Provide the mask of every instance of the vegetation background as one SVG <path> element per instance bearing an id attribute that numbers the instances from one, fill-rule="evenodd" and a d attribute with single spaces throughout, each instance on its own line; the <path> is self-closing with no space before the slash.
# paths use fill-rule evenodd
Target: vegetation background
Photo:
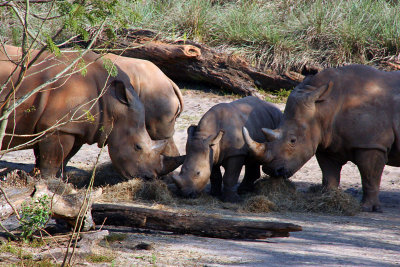
<path id="1" fill-rule="evenodd" d="M 74 4 L 65 4 L 82 1 L 64 1 L 51 13 L 56 18 L 48 22 L 42 34 L 46 36 L 54 36 L 55 25 L 64 23 L 68 30 L 59 35 L 54 43 L 61 43 L 75 34 L 86 35 L 96 20 L 108 16 L 109 22 L 105 28 L 108 33 L 116 34 L 119 27 L 149 29 L 159 32 L 162 37 L 174 40 L 193 40 L 213 47 L 242 55 L 256 66 L 263 68 L 272 68 L 279 71 L 292 70 L 300 70 L 306 63 L 326 67 L 350 63 L 377 64 L 381 61 L 400 56 L 400 3 L 395 0 L 260 0 L 164 0 L 157 1 L 145 0 L 116 0 L 112 1 L 89 1 L 97 5 L 83 5 L 74 8 Z M 0 27 L 0 38 L 11 40 L 16 45 L 21 44 L 22 27 L 13 11 L 5 7 L 0 12 L 0 25 L 9 25 L 9 27 Z M 53 3 L 31 4 L 31 9 L 44 13 Z M 68 13 L 73 20 L 67 20 L 65 15 L 57 19 L 57 15 Z M 39 27 L 41 23 L 32 23 L 30 27 Z M 99 12 L 92 12 L 97 8 Z M 102 8 L 108 11 L 103 13 Z"/>

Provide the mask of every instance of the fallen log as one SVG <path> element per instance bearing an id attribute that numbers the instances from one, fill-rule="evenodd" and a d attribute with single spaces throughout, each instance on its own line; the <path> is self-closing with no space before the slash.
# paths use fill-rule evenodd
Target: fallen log
<path id="1" fill-rule="evenodd" d="M 180 234 L 190 234 L 208 237 L 212 237 L 228 239 L 262 239 L 274 237 L 288 237 L 290 232 L 301 231 L 303 227 L 290 223 L 270 222 L 259 220 L 248 220 L 207 215 L 173 212 L 163 210 L 148 208 L 130 204 L 94 203 L 92 206 L 92 215 L 95 223 L 101 223 L 105 220 L 105 225 L 125 226 L 157 230 L 168 231 Z"/>
<path id="2" fill-rule="evenodd" d="M 258 87 L 268 91 L 283 89 L 291 89 L 301 82 L 304 76 L 300 74 L 293 75 L 281 74 L 269 69 L 268 73 L 260 70 L 252 66 L 242 58 L 234 54 L 229 54 L 212 49 L 203 44 L 187 41 L 168 42 L 163 40 L 158 40 L 155 33 L 148 31 L 127 30 L 120 35 L 116 41 L 111 42 L 104 36 L 100 38 L 96 43 L 96 47 L 108 50 L 108 52 L 118 51 L 114 53 L 129 57 L 139 58 L 149 60 L 159 67 L 162 71 L 174 81 L 197 82 L 204 83 L 236 93 L 235 94 L 261 96 L 257 89 Z"/>
<path id="3" fill-rule="evenodd" d="M 40 181 L 36 183 L 29 184 L 25 187 L 18 187 L 2 188 L 2 192 L 0 194 L 0 221 L 6 219 L 17 211 L 18 212 L 24 202 L 36 199 L 46 195 L 49 197 L 50 203 L 49 202 L 52 217 L 65 220 L 70 226 L 74 226 L 75 222 L 78 217 L 80 208 L 84 205 L 84 209 L 88 209 L 87 213 L 83 215 L 85 217 L 83 229 L 85 231 L 94 228 L 94 225 L 91 216 L 91 211 L 90 207 L 93 202 L 100 197 L 102 192 L 101 188 L 91 192 L 90 201 L 85 201 L 83 192 L 78 192 L 72 189 L 71 185 L 63 183 L 62 181 L 57 181 L 54 183 L 50 181 Z"/>

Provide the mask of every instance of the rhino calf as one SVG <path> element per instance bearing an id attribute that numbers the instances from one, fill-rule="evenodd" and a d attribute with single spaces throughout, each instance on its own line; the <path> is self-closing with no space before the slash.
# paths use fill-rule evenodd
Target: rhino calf
<path id="1" fill-rule="evenodd" d="M 362 207 L 364 211 L 380 211 L 381 207 L 378 195 L 382 173 L 385 165 L 400 166 L 400 72 L 390 72 L 380 71 L 368 66 L 358 65 L 352 65 L 343 67 L 327 69 L 311 77 L 307 78 L 290 93 L 285 109 L 283 121 L 277 130 L 263 129 L 268 136 L 270 141 L 253 147 L 254 152 L 268 164 L 264 171 L 273 176 L 290 177 L 299 169 L 315 154 L 322 171 L 323 179 L 322 183 L 326 189 L 338 187 L 340 180 L 340 173 L 343 165 L 349 160 L 358 166 L 361 176 L 363 192 Z"/>
<path id="2" fill-rule="evenodd" d="M 216 105 L 206 112 L 199 122 L 198 126 L 190 126 L 188 129 L 188 137 L 186 147 L 186 157 L 179 175 L 173 176 L 173 179 L 183 195 L 187 197 L 195 197 L 199 192 L 203 190 L 209 181 L 211 182 L 211 194 L 215 196 L 222 195 L 222 201 L 236 202 L 241 200 L 234 189 L 237 182 L 243 165 L 245 165 L 245 175 L 241 184 L 238 189 L 239 193 L 251 190 L 253 186 L 254 181 L 260 177 L 260 164 L 254 159 L 250 153 L 249 147 L 245 143 L 242 133 L 242 128 L 246 127 L 250 136 L 259 142 L 265 141 L 265 137 L 261 131 L 262 127 L 276 128 L 281 121 L 282 114 L 280 110 L 270 103 L 260 100 L 255 97 L 250 96 L 230 103 L 224 103 Z M 224 167 L 225 171 L 224 175 L 221 174 L 220 166 Z"/>

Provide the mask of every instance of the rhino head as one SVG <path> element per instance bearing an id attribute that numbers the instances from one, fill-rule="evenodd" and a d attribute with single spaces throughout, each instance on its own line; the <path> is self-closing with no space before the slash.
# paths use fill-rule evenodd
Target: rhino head
<path id="1" fill-rule="evenodd" d="M 108 134 L 105 138 L 109 149 L 109 154 L 114 167 L 120 174 L 126 178 L 141 177 L 149 179 L 168 173 L 182 164 L 182 158 L 175 159 L 170 157 L 163 157 L 161 154 L 167 144 L 167 140 L 159 140 L 155 141 L 151 139 L 145 127 L 145 114 L 144 107 L 139 98 L 131 86 L 119 81 L 114 81 L 111 85 L 111 91 L 112 96 L 107 109 L 109 114 L 110 122 L 105 124 L 104 131 L 103 135 Z"/>
<path id="2" fill-rule="evenodd" d="M 186 157 L 184 161 L 179 175 L 174 175 L 173 179 L 178 188 L 183 196 L 194 198 L 204 189 L 210 179 L 211 171 L 213 164 L 214 149 L 216 145 L 218 145 L 224 133 L 221 129 L 216 135 L 204 136 L 196 133 L 197 126 L 192 125 L 188 129 L 188 137 L 186 147 Z"/>
<path id="3" fill-rule="evenodd" d="M 321 140 L 322 130 L 317 107 L 318 104 L 325 101 L 328 94 L 333 85 L 332 81 L 327 85 L 317 87 L 313 86 L 305 85 L 306 81 L 293 90 L 289 96 L 286 105 L 283 116 L 283 120 L 279 128 L 274 130 L 263 127 L 262 131 L 266 138 L 266 143 L 258 143 L 251 138 L 246 128 L 243 128 L 243 137 L 253 155 L 259 162 L 263 164 L 263 171 L 267 174 L 273 177 L 280 177 L 289 178 L 298 170 L 314 155 Z"/>

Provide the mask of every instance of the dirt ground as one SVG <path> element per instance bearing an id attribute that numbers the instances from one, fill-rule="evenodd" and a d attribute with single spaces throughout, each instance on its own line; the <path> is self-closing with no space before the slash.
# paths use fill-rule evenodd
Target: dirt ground
<path id="1" fill-rule="evenodd" d="M 114 256 L 112 262 L 96 263 L 81 263 L 85 265 L 110 266 L 147 266 L 151 265 L 166 266 L 218 266 L 222 265 L 237 266 L 376 266 L 393 266 L 400 265 L 400 169 L 387 166 L 382 177 L 380 196 L 384 213 L 360 213 L 354 216 L 338 216 L 310 213 L 299 213 L 293 212 L 279 213 L 275 212 L 258 214 L 231 214 L 238 216 L 246 216 L 266 220 L 293 223 L 303 226 L 303 231 L 292 233 L 290 237 L 251 241 L 245 240 L 227 240 L 149 231 L 145 231 L 124 227 L 105 227 L 115 239 L 101 242 L 96 250 L 98 254 Z M 239 96 L 222 95 L 196 90 L 182 89 L 186 107 L 177 122 L 175 140 L 182 154 L 185 154 L 186 130 L 189 125 L 196 124 L 204 113 L 212 106 L 218 103 L 232 101 Z M 291 178 L 299 190 L 308 188 L 311 184 L 321 184 L 321 172 L 315 159 L 313 158 Z M 96 145 L 91 146 L 85 145 L 70 162 L 68 170 L 80 171 L 90 169 L 95 162 L 99 149 Z M 33 151 L 20 151 L 7 154 L 1 158 L 0 168 L 15 167 L 29 171 L 33 166 Z M 357 168 L 349 163 L 342 169 L 341 188 L 359 198 L 361 197 L 361 181 Z M 138 250 L 137 245 L 142 242 L 152 245 L 150 250 Z M 106 151 L 101 157 L 101 162 L 110 161 Z M 277 104 L 283 110 L 283 104 Z M 221 209 L 221 213 L 229 212 Z"/>

